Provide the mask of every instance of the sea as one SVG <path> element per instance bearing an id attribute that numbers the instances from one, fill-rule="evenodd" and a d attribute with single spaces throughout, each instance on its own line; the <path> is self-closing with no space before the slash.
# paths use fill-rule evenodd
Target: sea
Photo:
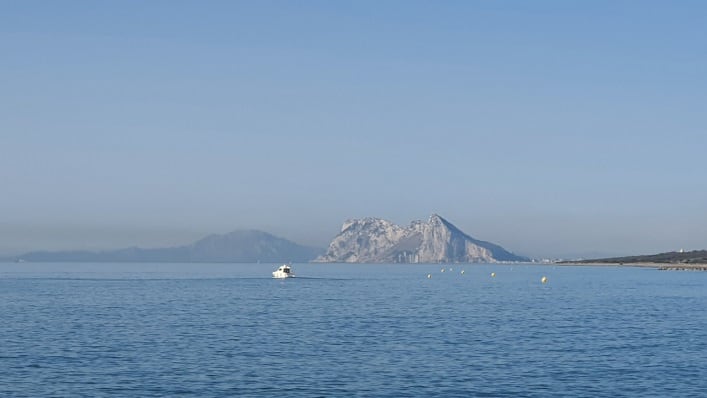
<path id="1" fill-rule="evenodd" d="M 138 264 L 0 263 L 0 397 L 707 397 L 707 272 L 664 271 L 648 268 L 540 265 L 384 264 L 293 264 L 296 279 L 272 280 L 271 273 L 280 264 Z"/>

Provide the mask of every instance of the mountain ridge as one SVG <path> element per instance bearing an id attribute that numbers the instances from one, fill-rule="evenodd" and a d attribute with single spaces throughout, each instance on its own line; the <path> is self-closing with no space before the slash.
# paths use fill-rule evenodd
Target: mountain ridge
<path id="1" fill-rule="evenodd" d="M 85 250 L 50 251 L 34 251 L 10 258 L 15 261 L 44 262 L 61 262 L 65 261 L 82 262 L 231 262 L 236 263 L 273 262 L 307 262 L 314 258 L 324 250 L 302 245 L 260 230 L 237 230 L 223 234 L 212 234 L 186 245 L 158 248 L 148 248 L 132 247 L 110 250 L 91 251 Z"/>

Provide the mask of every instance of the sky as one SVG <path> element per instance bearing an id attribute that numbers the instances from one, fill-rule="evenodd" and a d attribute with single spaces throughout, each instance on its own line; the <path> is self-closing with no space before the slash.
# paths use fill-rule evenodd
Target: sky
<path id="1" fill-rule="evenodd" d="M 207 234 L 257 228 L 305 244 L 325 247 L 346 219 L 373 216 L 404 224 L 438 213 L 475 238 L 495 242 L 516 253 L 540 258 L 638 254 L 707 248 L 707 3 L 700 1 L 226 1 L 0 1 L 0 255 L 39 249 L 103 249 L 130 246 L 155 247 L 188 243 Z"/>

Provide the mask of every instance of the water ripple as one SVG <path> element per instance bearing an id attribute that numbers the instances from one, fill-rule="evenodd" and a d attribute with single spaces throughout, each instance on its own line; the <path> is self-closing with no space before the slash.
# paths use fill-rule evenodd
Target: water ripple
<path id="1" fill-rule="evenodd" d="M 387 397 L 410 396 L 432 397 L 701 396 L 707 391 L 705 351 L 707 347 L 707 274 L 658 273 L 640 269 L 568 268 L 554 270 L 549 287 L 539 284 L 539 275 L 548 274 L 549 268 L 526 267 L 468 266 L 463 277 L 449 273 L 426 278 L 437 266 L 336 268 L 298 267 L 312 276 L 282 282 L 252 274 L 254 268 L 220 268 L 214 274 L 194 264 L 182 274 L 124 272 L 125 277 L 68 272 L 37 273 L 0 278 L 0 396 L 19 397 L 54 396 L 198 396 Z M 498 274 L 492 281 L 488 276 L 492 269 Z"/>

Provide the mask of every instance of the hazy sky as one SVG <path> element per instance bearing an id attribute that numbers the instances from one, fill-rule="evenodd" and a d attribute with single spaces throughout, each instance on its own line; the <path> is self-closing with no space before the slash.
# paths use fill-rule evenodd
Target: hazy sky
<path id="1" fill-rule="evenodd" d="M 47 248 L 109 248 L 129 245 L 156 246 L 184 243 L 208 233 L 247 228 L 262 229 L 302 243 L 325 246 L 348 217 L 378 216 L 403 224 L 438 213 L 474 237 L 496 242 L 515 252 L 533 256 L 650 253 L 676 249 L 707 248 L 707 4 L 702 1 L 282 1 L 21 1 L 0 1 L 0 253 Z"/>

